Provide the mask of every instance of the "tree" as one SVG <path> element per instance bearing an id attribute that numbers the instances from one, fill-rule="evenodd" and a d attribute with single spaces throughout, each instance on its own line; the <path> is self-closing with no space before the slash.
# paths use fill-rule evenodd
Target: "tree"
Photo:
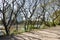
<path id="1" fill-rule="evenodd" d="M 47 0 L 47 3 L 46 0 L 43 0 L 43 4 L 41 1 L 40 6 L 42 9 L 42 13 L 41 11 L 42 19 L 41 17 L 42 23 L 43 24 L 48 25 L 46 24 L 46 20 L 47 16 L 46 18 L 46 13 L 48 10 L 47 9 L 48 5 L 52 3 L 52 0 L 50 3 L 49 0 Z M 50 14 L 50 13 L 49 12 L 49 14 Z"/>
<path id="2" fill-rule="evenodd" d="M 16 2 L 17 6 L 16 4 L 17 9 L 14 14 L 15 15 L 14 19 L 16 27 L 17 32 L 18 31 L 18 27 L 17 16 L 23 11 L 20 9 L 25 9 L 23 8 L 25 4 L 25 0 L 23 0 L 23 3 L 22 1 L 20 6 L 20 3 Z"/>
<path id="3" fill-rule="evenodd" d="M 38 1 L 36 0 L 32 0 L 32 2 L 29 1 L 31 0 L 28 0 L 29 6 L 28 8 L 24 9 L 25 11 L 24 10 L 25 14 L 23 13 L 26 21 L 25 24 L 25 30 L 29 29 L 28 28 L 29 23 L 30 25 L 29 21 L 31 21 L 32 16 L 33 16 L 38 4 Z M 30 12 L 30 17 L 29 15 Z M 26 11 L 26 9 L 27 9 L 27 10 Z M 29 16 L 29 17 L 28 18 L 28 16 Z"/>
<path id="4" fill-rule="evenodd" d="M 14 21 L 15 20 L 17 20 L 14 18 L 17 18 L 17 14 L 19 11 L 24 5 L 23 4 L 25 4 L 25 0 L 23 0 L 22 4 L 23 5 L 18 5 L 17 0 L 11 0 L 13 1 L 9 4 L 10 3 L 5 0 L 2 0 L 2 4 L 3 6 L 2 11 L 0 8 L 0 12 L 1 12 L 3 16 L 2 20 L 6 33 L 6 35 L 9 35 L 10 31 L 10 29 Z M 15 2 L 18 6 L 16 12 L 14 8 L 15 4 L 14 4 Z M 16 16 L 13 16 L 14 15 Z M 12 20 L 13 20 L 13 21 L 12 22 Z"/>
<path id="5" fill-rule="evenodd" d="M 60 19 L 58 18 L 60 15 L 60 10 L 56 10 L 53 14 L 52 16 L 53 22 L 54 27 L 55 25 L 55 20 Z"/>
<path id="6" fill-rule="evenodd" d="M 2 0 L 3 8 L 1 11 L 1 12 L 3 16 L 2 21 L 5 28 L 6 33 L 8 36 L 10 31 L 9 31 L 11 24 L 12 26 L 12 20 L 11 22 L 13 13 L 14 8 L 13 10 L 14 6 L 14 1 L 12 1 L 12 7 L 13 5 L 12 9 L 11 6 L 7 1 L 3 0 Z M 5 4 L 6 2 L 6 6 Z M 8 17 L 8 15 L 9 15 L 9 16 Z"/>

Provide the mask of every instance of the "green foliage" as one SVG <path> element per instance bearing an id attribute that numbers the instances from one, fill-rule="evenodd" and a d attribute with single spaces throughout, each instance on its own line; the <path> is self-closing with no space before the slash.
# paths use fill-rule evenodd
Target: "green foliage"
<path id="1" fill-rule="evenodd" d="M 45 29 L 49 27 L 44 24 L 43 23 L 40 27 L 40 29 Z"/>
<path id="2" fill-rule="evenodd" d="M 53 25 L 54 27 L 53 22 L 49 22 L 49 26 L 52 27 Z"/>
<path id="3" fill-rule="evenodd" d="M 56 10 L 51 16 L 52 19 L 56 18 L 54 19 L 58 18 L 59 15 L 60 17 L 60 10 Z"/>
<path id="4" fill-rule="evenodd" d="M 25 31 L 31 31 L 32 30 L 36 28 L 32 25 L 28 25 L 28 29 Z"/>
<path id="5" fill-rule="evenodd" d="M 56 25 L 60 24 L 60 10 L 59 10 L 57 11 L 56 11 L 55 15 L 59 16 L 55 19 L 55 23 Z"/>
<path id="6" fill-rule="evenodd" d="M 58 25 L 60 24 L 60 16 L 55 20 L 55 24 Z"/>
<path id="7" fill-rule="evenodd" d="M 60 10 L 56 10 L 51 16 L 53 22 L 54 21 L 53 25 L 54 27 L 54 23 L 56 25 L 60 24 Z"/>
<path id="8" fill-rule="evenodd" d="M 48 20 L 45 25 L 49 27 L 55 26 L 53 24 L 53 22 L 49 22 Z"/>
<path id="9" fill-rule="evenodd" d="M 36 27 L 35 26 L 30 24 L 29 26 L 28 24 L 28 27 L 26 31 L 27 32 L 35 29 L 39 29 L 40 28 Z"/>

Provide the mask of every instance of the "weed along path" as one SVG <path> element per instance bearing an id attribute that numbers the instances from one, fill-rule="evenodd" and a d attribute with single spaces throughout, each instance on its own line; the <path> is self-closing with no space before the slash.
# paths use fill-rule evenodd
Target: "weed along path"
<path id="1" fill-rule="evenodd" d="M 19 35 L 13 36 L 11 38 L 6 39 L 6 40 L 60 40 L 60 26 L 57 26 L 57 27 L 52 27 L 47 29 L 42 29 L 42 30 L 35 30 L 30 32 L 26 32 L 26 33 L 18 34 Z M 5 39 L 4 40 L 5 40 Z"/>

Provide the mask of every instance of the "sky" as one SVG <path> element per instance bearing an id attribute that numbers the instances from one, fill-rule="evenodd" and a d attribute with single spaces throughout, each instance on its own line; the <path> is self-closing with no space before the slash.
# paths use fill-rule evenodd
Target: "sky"
<path id="1" fill-rule="evenodd" d="M 2 5 L 2 0 L 0 0 L 0 7 L 2 7 L 2 6 L 1 3 Z M 0 19 L 1 21 L 2 14 L 0 12 Z"/>
<path id="2" fill-rule="evenodd" d="M 2 0 L 0 0 L 0 7 L 2 7 L 2 6 L 1 3 L 2 5 Z"/>

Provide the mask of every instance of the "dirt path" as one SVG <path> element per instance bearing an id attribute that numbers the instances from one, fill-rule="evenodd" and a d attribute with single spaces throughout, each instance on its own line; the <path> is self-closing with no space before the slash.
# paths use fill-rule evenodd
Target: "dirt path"
<path id="1" fill-rule="evenodd" d="M 12 37 L 10 38 L 8 38 L 8 40 L 60 40 L 60 27 L 58 26 L 59 27 L 55 27 L 47 29 L 37 30 L 25 33 L 20 34 Z M 2 38 L 2 40 L 3 40 L 3 39 Z M 5 40 L 5 39 L 4 38 L 4 40 Z M 7 39 L 6 39 L 6 40 L 7 40 Z"/>

